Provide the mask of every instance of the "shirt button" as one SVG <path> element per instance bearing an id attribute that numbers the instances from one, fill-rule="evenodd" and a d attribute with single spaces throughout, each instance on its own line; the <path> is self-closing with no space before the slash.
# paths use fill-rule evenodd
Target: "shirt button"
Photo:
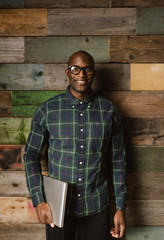
<path id="1" fill-rule="evenodd" d="M 81 100 L 80 104 L 84 103 L 82 102 Z"/>
<path id="2" fill-rule="evenodd" d="M 82 165 L 82 162 L 79 162 L 80 165 Z"/>
<path id="3" fill-rule="evenodd" d="M 73 108 L 75 108 L 74 104 L 72 107 Z"/>
<path id="4" fill-rule="evenodd" d="M 83 179 L 80 178 L 77 180 L 81 181 Z"/>
<path id="5" fill-rule="evenodd" d="M 83 132 L 83 129 L 80 129 L 81 132 Z"/>
<path id="6" fill-rule="evenodd" d="M 80 148 L 83 148 L 85 146 L 81 145 Z"/>
<path id="7" fill-rule="evenodd" d="M 82 195 L 78 194 L 78 198 L 79 197 Z"/>
<path id="8" fill-rule="evenodd" d="M 83 113 L 80 113 L 80 116 L 83 116 Z"/>
<path id="9" fill-rule="evenodd" d="M 90 108 L 90 105 L 88 105 L 88 108 Z"/>

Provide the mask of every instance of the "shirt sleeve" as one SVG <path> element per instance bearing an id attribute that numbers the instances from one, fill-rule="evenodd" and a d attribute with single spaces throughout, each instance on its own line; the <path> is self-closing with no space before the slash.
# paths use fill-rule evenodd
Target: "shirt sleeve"
<path id="1" fill-rule="evenodd" d="M 126 158 L 125 147 L 123 137 L 123 130 L 122 128 L 121 117 L 116 107 L 113 115 L 112 130 L 112 135 L 109 149 L 111 158 L 110 170 L 111 180 L 114 190 L 116 205 L 116 209 L 125 210 L 126 210 L 126 186 L 125 182 L 126 172 Z"/>
<path id="2" fill-rule="evenodd" d="M 32 198 L 33 205 L 35 206 L 41 202 L 45 201 L 43 194 L 42 187 L 42 180 L 41 167 L 40 160 L 41 162 L 42 151 L 44 144 L 46 138 L 47 138 L 46 134 L 45 125 L 45 119 L 44 108 L 40 107 L 35 113 L 31 123 L 31 131 L 28 137 L 28 139 L 25 148 L 24 161 L 25 165 L 26 181 L 28 189 Z"/>

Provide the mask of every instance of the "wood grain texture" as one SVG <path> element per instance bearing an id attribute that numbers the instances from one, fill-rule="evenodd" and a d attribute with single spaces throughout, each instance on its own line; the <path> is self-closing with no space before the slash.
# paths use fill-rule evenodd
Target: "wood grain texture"
<path id="1" fill-rule="evenodd" d="M 164 90 L 164 74 L 163 76 L 164 68 L 164 64 L 145 64 L 141 63 L 143 64 L 131 64 L 131 90 Z"/>
<path id="2" fill-rule="evenodd" d="M 11 92 L 7 91 L 0 91 L 0 117 L 7 117 L 11 116 Z"/>
<path id="3" fill-rule="evenodd" d="M 30 130 L 31 124 L 31 118 L 0 118 L 0 133 L 1 131 L 0 138 L 0 144 L 25 144 L 27 140 L 28 135 Z"/>
<path id="4" fill-rule="evenodd" d="M 148 35 L 152 34 L 155 35 L 160 34 L 164 34 L 164 20 L 163 22 L 164 16 L 164 7 L 158 7 L 154 8 L 141 8 L 137 9 L 137 18 L 136 23 L 137 21 L 136 28 L 136 34 L 139 35 Z"/>
<path id="5" fill-rule="evenodd" d="M 126 231 L 126 240 L 141 240 L 146 239 L 153 240 L 157 239 L 159 240 L 163 240 L 164 227 L 162 226 L 127 226 Z"/>
<path id="6" fill-rule="evenodd" d="M 127 149 L 127 172 L 164 172 L 164 163 L 163 159 L 164 153 L 164 147 L 131 147 Z"/>
<path id="7" fill-rule="evenodd" d="M 0 170 L 22 170 L 21 157 L 21 146 L 17 145 L 0 145 Z M 2 134 L 3 136 L 3 133 Z"/>
<path id="8" fill-rule="evenodd" d="M 0 90 L 44 90 L 44 66 L 41 64 L 1 64 L 0 67 Z"/>
<path id="9" fill-rule="evenodd" d="M 164 178 L 164 172 L 153 172 L 147 173 L 145 172 L 135 173 L 136 172 L 127 174 L 127 199 L 132 200 L 163 200 L 164 198 L 164 184 L 163 186 Z"/>
<path id="10" fill-rule="evenodd" d="M 104 91 L 103 95 L 112 101 L 119 109 L 122 115 L 122 116 L 132 118 L 140 118 L 145 117 L 143 118 L 150 117 L 159 118 L 164 116 L 164 92 L 162 91 L 124 91 L 108 92 Z"/>
<path id="11" fill-rule="evenodd" d="M 49 99 L 63 92 L 64 91 L 13 91 L 12 94 L 12 116 L 27 117 L 32 117 L 37 108 L 44 102 Z"/>
<path id="12" fill-rule="evenodd" d="M 36 38 L 28 37 L 25 39 L 25 43 L 26 51 L 25 60 L 26 62 L 45 63 L 67 63 L 67 62 L 69 58 L 75 51 L 82 50 L 88 51 L 94 58 L 96 62 L 108 62 L 109 60 L 109 50 L 108 52 L 109 46 L 109 37 L 105 36 L 76 36 L 72 37 L 66 36 L 68 37 L 38 37 Z"/>
<path id="13" fill-rule="evenodd" d="M 1 9 L 6 8 L 8 9 L 13 8 L 23 8 L 24 6 L 24 0 L 13 0 L 15 1 L 11 0 L 1 0 L 0 3 L 0 7 Z"/>
<path id="14" fill-rule="evenodd" d="M 107 0 L 100 0 L 102 1 L 96 0 L 89 0 L 91 1 L 85 0 L 76 1 L 72 0 L 24 0 L 25 4 L 25 7 L 30 8 L 37 8 L 39 5 L 39 8 L 72 8 L 89 7 L 109 7 L 109 1 Z"/>
<path id="15" fill-rule="evenodd" d="M 129 119 L 123 119 L 123 122 L 127 145 L 142 146 L 164 146 L 164 118 L 131 118 Z"/>
<path id="16" fill-rule="evenodd" d="M 162 0 L 157 0 L 159 1 L 153 0 L 125 0 L 127 1 L 123 0 L 110 0 L 111 2 L 111 7 L 164 7 L 164 1 Z"/>
<path id="17" fill-rule="evenodd" d="M 111 36 L 110 39 L 110 54 L 109 52 L 110 57 L 110 61 L 119 62 L 143 63 L 163 63 L 164 61 L 164 36 L 160 35 L 158 36 Z"/>
<path id="18" fill-rule="evenodd" d="M 7 239 L 16 240 L 23 240 L 21 239 L 30 240 L 34 239 L 37 240 L 45 240 L 46 238 L 45 230 L 45 226 L 41 224 L 24 224 L 22 223 L 18 224 L 4 223 L 0 223 L 0 239 L 3 240 L 9 240 Z"/>
<path id="19" fill-rule="evenodd" d="M 124 8 L 120 9 L 114 8 L 98 8 L 88 9 L 76 8 L 74 9 L 48 9 L 48 35 L 134 35 L 136 26 L 136 9 Z"/>
<path id="20" fill-rule="evenodd" d="M 47 10 L 45 9 L 0 9 L 0 36 L 43 36 L 47 35 Z"/>
<path id="21" fill-rule="evenodd" d="M 7 197 L 23 197 L 28 196 L 29 198 L 29 193 L 26 186 L 26 182 L 25 175 L 24 171 L 0 171 L 0 196 Z"/>
<path id="22" fill-rule="evenodd" d="M 22 37 L 0 37 L 0 63 L 20 63 L 24 62 L 24 38 Z"/>
<path id="23" fill-rule="evenodd" d="M 129 90 L 130 88 L 130 65 L 128 64 L 122 64 L 116 63 L 114 64 L 96 64 L 96 70 L 97 72 L 92 86 L 94 90 Z M 48 90 L 64 90 L 68 87 L 69 82 L 65 74 L 65 70 L 68 66 L 65 64 L 45 64 L 45 89 Z"/>

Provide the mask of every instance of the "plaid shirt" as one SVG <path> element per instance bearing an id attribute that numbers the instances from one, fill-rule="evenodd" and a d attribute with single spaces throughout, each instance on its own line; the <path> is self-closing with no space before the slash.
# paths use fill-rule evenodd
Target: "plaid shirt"
<path id="1" fill-rule="evenodd" d="M 97 96 L 92 93 L 85 99 L 81 102 L 70 93 L 69 86 L 65 92 L 48 100 L 39 107 L 35 113 L 32 122 L 31 129 L 26 146 L 24 156 L 27 185 L 31 195 L 34 206 L 41 202 L 45 201 L 42 190 L 42 179 L 40 165 L 41 153 L 45 142 L 49 141 L 48 159 L 49 176 L 69 183 L 66 211 L 67 214 L 72 214 L 79 217 L 91 215 L 99 212 L 109 205 L 109 187 L 108 183 L 109 179 L 113 182 L 116 201 L 116 208 L 121 209 L 125 207 L 125 195 L 126 191 L 125 182 L 125 149 L 123 144 L 122 129 L 120 118 L 117 108 L 112 103 L 112 102 L 101 96 Z"/>

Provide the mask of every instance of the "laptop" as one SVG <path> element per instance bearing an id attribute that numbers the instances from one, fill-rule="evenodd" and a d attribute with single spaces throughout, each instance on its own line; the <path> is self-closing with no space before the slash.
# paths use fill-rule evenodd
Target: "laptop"
<path id="1" fill-rule="evenodd" d="M 66 205 L 66 200 L 68 185 L 68 183 L 43 175 L 43 188 L 45 196 L 46 201 L 49 205 L 51 209 L 53 219 L 53 223 L 60 228 L 62 228 L 64 224 L 65 209 Z"/>

